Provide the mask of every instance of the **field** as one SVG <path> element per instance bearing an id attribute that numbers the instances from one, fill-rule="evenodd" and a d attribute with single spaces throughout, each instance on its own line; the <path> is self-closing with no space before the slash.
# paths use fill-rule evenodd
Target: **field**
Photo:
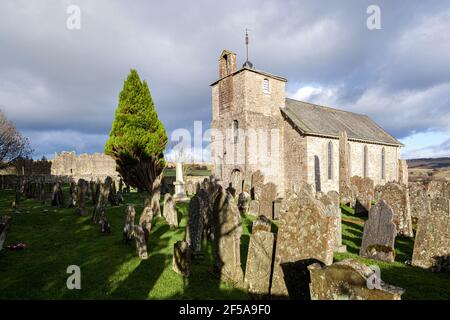
<path id="1" fill-rule="evenodd" d="M 0 211 L 13 217 L 13 223 L 7 237 L 5 245 L 23 242 L 27 245 L 26 249 L 19 251 L 5 249 L 0 252 L 0 299 L 249 299 L 250 297 L 243 291 L 221 282 L 210 273 L 212 262 L 211 247 L 205 243 L 203 258 L 195 260 L 192 267 L 192 275 L 187 279 L 176 274 L 171 270 L 173 244 L 184 237 L 187 213 L 187 205 L 179 205 L 178 209 L 181 220 L 180 228 L 172 231 L 162 218 L 155 218 L 149 242 L 149 260 L 141 261 L 136 257 L 134 245 L 126 245 L 122 241 L 125 205 L 118 207 L 108 207 L 107 214 L 112 226 L 112 232 L 109 236 L 101 234 L 98 226 L 92 224 L 89 217 L 80 217 L 75 214 L 73 209 L 58 209 L 44 205 L 32 199 L 25 200 L 18 210 L 9 208 L 15 193 L 11 190 L 0 192 Z M 347 245 L 348 253 L 335 255 L 335 260 L 355 258 L 368 264 L 376 264 L 380 266 L 382 279 L 392 284 L 405 288 L 404 299 L 450 299 L 450 274 L 435 274 L 428 271 L 406 265 L 404 261 L 411 260 L 413 242 L 409 239 L 398 238 L 396 244 L 396 262 L 391 264 L 362 259 L 357 256 L 361 239 L 364 221 L 354 216 L 351 209 L 343 207 L 343 243 Z M 66 270 L 69 265 L 78 265 L 81 269 L 81 290 L 68 290 L 66 286 L 67 275 Z M 243 222 L 243 235 L 241 239 L 241 259 L 244 270 L 253 217 L 244 217 Z M 131 193 L 126 195 L 126 203 L 136 203 L 138 214 L 142 209 L 143 198 L 141 194 Z"/>

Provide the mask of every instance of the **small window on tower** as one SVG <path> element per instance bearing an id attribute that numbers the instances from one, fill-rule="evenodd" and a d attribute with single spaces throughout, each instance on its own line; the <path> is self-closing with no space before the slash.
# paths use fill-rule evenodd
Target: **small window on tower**
<path id="1" fill-rule="evenodd" d="M 270 84 L 268 79 L 266 77 L 263 81 L 263 92 L 266 93 L 270 93 Z"/>

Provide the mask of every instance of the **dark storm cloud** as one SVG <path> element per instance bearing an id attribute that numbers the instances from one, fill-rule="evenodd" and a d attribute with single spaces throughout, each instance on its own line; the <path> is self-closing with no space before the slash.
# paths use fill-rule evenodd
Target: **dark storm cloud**
<path id="1" fill-rule="evenodd" d="M 224 2 L 202 1 L 14 1 L 0 2 L 0 107 L 32 140 L 37 156 L 67 149 L 83 152 L 101 151 L 110 128 L 122 83 L 130 68 L 136 68 L 143 79 L 147 80 L 159 115 L 169 132 L 180 127 L 192 129 L 194 120 L 202 120 L 207 128 L 211 115 L 211 95 L 209 84 L 217 78 L 217 58 L 223 48 L 231 49 L 238 54 L 238 64 L 244 63 L 243 29 L 250 28 L 250 58 L 256 67 L 289 78 L 288 91 L 293 96 L 306 87 L 315 87 L 314 95 L 299 94 L 311 100 L 370 115 L 397 137 L 428 130 L 450 130 L 450 67 L 450 5 L 435 1 L 408 1 L 407 5 L 391 1 L 375 1 L 381 6 L 382 30 L 369 31 L 366 27 L 366 8 L 374 1 L 230 1 Z M 80 5 L 82 15 L 81 30 L 69 31 L 66 26 L 68 4 Z"/>

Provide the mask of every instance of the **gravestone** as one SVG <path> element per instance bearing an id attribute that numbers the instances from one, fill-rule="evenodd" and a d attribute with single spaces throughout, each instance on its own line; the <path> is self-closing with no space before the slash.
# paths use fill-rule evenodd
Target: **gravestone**
<path id="1" fill-rule="evenodd" d="M 360 252 L 360 256 L 367 258 L 389 262 L 394 262 L 395 258 L 395 251 L 394 247 L 395 243 L 395 238 L 397 233 L 395 224 L 393 222 L 393 211 L 385 201 L 381 200 L 369 210 L 369 217 L 364 226 L 364 230 Z"/>
<path id="2" fill-rule="evenodd" d="M 275 184 L 271 183 L 267 183 L 262 186 L 262 193 L 259 200 L 260 204 L 260 215 L 264 215 L 268 218 L 271 219 L 273 218 L 273 204 L 274 200 L 277 198 L 277 188 Z"/>
<path id="3" fill-rule="evenodd" d="M 398 184 L 394 182 L 389 182 L 384 185 L 378 185 L 375 189 L 375 197 L 376 201 L 384 200 L 392 209 L 394 213 L 394 222 L 397 228 L 397 235 L 403 235 L 407 237 L 413 237 L 412 221 L 411 217 L 409 197 L 409 192 L 407 187 L 403 185 Z"/>
<path id="4" fill-rule="evenodd" d="M 111 188 L 112 182 L 113 184 L 112 178 L 108 176 L 103 183 L 100 184 L 97 201 L 96 202 L 92 216 L 94 223 L 99 223 L 100 219 L 100 218 L 106 207 L 109 200 L 109 195 Z"/>
<path id="5" fill-rule="evenodd" d="M 411 217 L 417 219 L 423 217 L 425 218 L 428 214 L 429 207 L 429 203 L 430 199 L 427 194 L 427 189 L 423 182 L 411 182 L 408 184 L 409 192 L 410 203 L 411 213 Z"/>
<path id="6" fill-rule="evenodd" d="M 273 204 L 273 220 L 278 220 L 280 217 L 283 200 L 283 198 L 276 198 Z"/>
<path id="7" fill-rule="evenodd" d="M 236 190 L 232 185 L 232 183 L 230 183 L 228 187 L 226 189 L 227 192 L 231 194 L 232 197 L 233 195 L 233 198 L 236 197 Z"/>
<path id="8" fill-rule="evenodd" d="M 151 229 L 152 226 L 152 222 L 154 215 L 152 208 L 148 207 L 144 207 L 139 220 L 139 225 L 141 226 L 145 233 L 145 241 L 147 242 Z"/>
<path id="9" fill-rule="evenodd" d="M 140 226 L 135 224 L 134 229 L 134 234 L 136 245 L 136 250 L 137 254 L 141 260 L 145 260 L 148 258 L 147 247 L 146 235 L 144 229 Z"/>
<path id="10" fill-rule="evenodd" d="M 189 248 L 189 244 L 185 241 L 177 241 L 174 245 L 173 256 L 172 269 L 177 273 L 183 276 L 190 276 L 191 253 L 191 249 Z"/>
<path id="11" fill-rule="evenodd" d="M 252 216 L 259 216 L 260 214 L 260 204 L 258 200 L 250 200 L 249 205 L 249 209 L 248 214 Z"/>
<path id="12" fill-rule="evenodd" d="M 170 193 L 166 193 L 164 197 L 163 215 L 165 218 L 171 229 L 172 228 L 177 228 L 178 226 L 178 217 L 175 203 L 171 194 Z"/>
<path id="13" fill-rule="evenodd" d="M 400 184 L 407 186 L 408 186 L 409 182 L 408 183 L 409 178 L 408 171 L 408 165 L 406 160 L 400 159 L 398 161 L 398 169 L 399 175 L 398 179 Z"/>
<path id="14" fill-rule="evenodd" d="M 77 207 L 78 203 L 78 198 L 79 198 L 77 185 L 76 185 L 74 181 L 73 180 L 70 184 L 69 193 L 70 194 L 69 203 L 68 207 L 71 208 Z"/>
<path id="15" fill-rule="evenodd" d="M 316 193 L 316 197 L 322 202 L 325 207 L 325 214 L 331 218 L 332 224 L 331 223 L 332 231 L 330 232 L 334 233 L 334 252 L 342 253 L 346 251 L 346 246 L 342 244 L 342 229 L 341 210 L 339 204 L 340 198 L 339 200 L 339 195 L 335 191 L 331 191 L 326 194 L 322 194 Z"/>
<path id="16" fill-rule="evenodd" d="M 355 214 L 359 216 L 367 216 L 369 210 L 371 206 L 374 199 L 374 181 L 367 177 L 362 178 L 358 176 L 354 176 L 350 179 L 352 188 L 353 186 L 356 192 L 355 199 L 356 199 L 355 206 Z"/>
<path id="17" fill-rule="evenodd" d="M 4 215 L 0 218 L 0 252 L 3 248 L 3 245 L 6 239 L 7 233 L 10 227 L 12 219 L 10 216 Z"/>
<path id="18" fill-rule="evenodd" d="M 202 239 L 204 219 L 202 209 L 202 199 L 197 195 L 191 198 L 189 205 L 188 218 L 188 224 L 186 230 L 186 241 L 189 245 L 193 253 L 197 253 L 201 251 Z"/>
<path id="19" fill-rule="evenodd" d="M 446 264 L 446 261 L 450 256 L 450 200 L 442 197 L 431 199 L 430 212 L 427 218 L 419 219 L 414 246 L 412 261 L 412 265 L 424 268 L 430 268 L 436 271 L 441 271 Z"/>
<path id="20" fill-rule="evenodd" d="M 262 196 L 262 191 L 264 183 L 264 176 L 261 172 L 261 171 L 258 170 L 252 174 L 251 177 L 251 196 L 253 200 L 260 200 L 261 194 Z"/>
<path id="21" fill-rule="evenodd" d="M 259 231 L 265 231 L 270 232 L 271 230 L 271 221 L 266 216 L 262 215 L 261 215 L 253 222 L 252 227 L 252 234 L 254 234 Z"/>
<path id="22" fill-rule="evenodd" d="M 287 296 L 288 292 L 287 288 L 289 284 L 285 282 L 285 278 L 289 278 L 283 273 L 282 264 L 308 259 L 316 259 L 328 265 L 332 263 L 336 239 L 335 234 L 335 222 L 336 218 L 327 214 L 325 205 L 320 201 L 314 198 L 308 190 L 303 189 L 296 193 L 291 193 L 285 202 L 287 207 L 286 212 L 282 214 L 279 223 L 274 264 L 274 269 L 272 281 L 271 294 L 275 296 Z"/>
<path id="23" fill-rule="evenodd" d="M 214 269 L 222 281 L 229 281 L 238 286 L 242 286 L 243 282 L 243 272 L 241 267 L 240 252 L 240 240 L 242 233 L 241 217 L 238 209 L 233 197 L 221 190 L 215 199 L 213 211 L 214 237 L 214 244 L 215 262 Z"/>
<path id="24" fill-rule="evenodd" d="M 308 266 L 311 280 L 310 287 L 311 300 L 401 300 L 401 296 L 406 290 L 386 283 L 377 277 L 372 269 L 360 262 L 351 259 L 347 259 L 328 266 L 323 266 L 317 263 Z"/>
<path id="25" fill-rule="evenodd" d="M 206 238 L 210 238 L 212 231 L 211 227 L 212 221 L 212 202 L 210 194 L 202 188 L 198 190 L 197 195 L 201 200 L 201 212 L 203 219 L 203 237 Z"/>
<path id="26" fill-rule="evenodd" d="M 249 202 L 251 201 L 251 197 L 249 193 L 245 192 L 243 192 L 239 194 L 238 199 L 238 209 L 239 209 L 241 213 L 246 214 L 248 213 L 249 207 Z"/>
<path id="27" fill-rule="evenodd" d="M 85 179 L 80 179 L 78 182 L 78 187 L 77 185 L 78 193 L 78 204 L 77 213 L 82 216 L 87 216 L 86 203 L 87 194 L 89 187 L 88 183 Z"/>
<path id="28" fill-rule="evenodd" d="M 428 183 L 427 192 L 428 196 L 432 199 L 440 197 L 443 197 L 450 198 L 450 196 L 447 191 L 447 182 L 438 180 L 433 180 Z"/>
<path id="29" fill-rule="evenodd" d="M 151 201 L 151 209 L 153 210 L 155 217 L 159 217 L 161 216 L 160 199 L 161 195 L 159 191 L 155 191 L 152 196 Z"/>
<path id="30" fill-rule="evenodd" d="M 56 182 L 53 187 L 52 198 L 52 203 L 51 201 L 52 206 L 57 206 L 55 207 L 61 208 L 65 205 L 64 204 L 62 185 L 60 182 Z"/>
<path id="31" fill-rule="evenodd" d="M 268 295 L 269 293 L 271 271 L 274 241 L 274 234 L 270 232 L 260 230 L 257 232 L 252 232 L 249 243 L 246 267 L 244 282 L 244 286 L 248 289 L 249 293 L 259 295 Z"/>
<path id="32" fill-rule="evenodd" d="M 125 212 L 125 221 L 123 231 L 123 238 L 125 243 L 129 243 L 132 240 L 135 220 L 135 209 L 134 205 L 128 205 Z"/>

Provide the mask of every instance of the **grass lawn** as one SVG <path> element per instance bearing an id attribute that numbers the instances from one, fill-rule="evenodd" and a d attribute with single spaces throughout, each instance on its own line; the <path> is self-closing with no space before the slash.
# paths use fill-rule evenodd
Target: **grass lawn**
<path id="1" fill-rule="evenodd" d="M 99 230 L 99 226 L 92 224 L 89 217 L 80 217 L 75 214 L 74 209 L 59 209 L 43 205 L 32 199 L 25 200 L 18 211 L 11 209 L 9 204 L 14 199 L 14 191 L 0 191 L 0 213 L 13 216 L 13 220 L 5 245 L 21 242 L 27 243 L 27 249 L 20 251 L 12 251 L 5 249 L 0 252 L 0 299 L 199 299 L 249 299 L 246 293 L 221 282 L 209 273 L 212 264 L 211 247 L 205 243 L 204 259 L 194 260 L 190 277 L 186 279 L 173 272 L 171 267 L 173 243 L 184 238 L 187 214 L 187 205 L 178 205 L 180 226 L 177 230 L 170 230 L 163 218 L 155 218 L 149 242 L 149 260 L 142 261 L 135 255 L 135 245 L 125 245 L 122 241 L 125 205 L 118 207 L 108 207 L 107 212 L 112 228 L 111 235 L 102 235 Z M 413 242 L 409 239 L 399 238 L 396 242 L 396 262 L 391 264 L 359 258 L 358 253 L 361 240 L 364 220 L 354 216 L 351 209 L 343 208 L 343 241 L 348 249 L 347 253 L 334 255 L 337 261 L 347 258 L 355 258 L 367 264 L 376 264 L 380 266 L 382 279 L 392 284 L 405 288 L 404 299 L 450 299 L 450 274 L 436 274 L 404 264 L 404 260 L 411 260 Z M 81 290 L 68 290 L 66 286 L 67 275 L 66 270 L 69 265 L 78 265 L 81 269 Z M 249 239 L 249 232 L 253 217 L 243 219 L 243 235 L 241 239 L 241 260 L 244 271 Z M 139 215 L 142 209 L 143 200 L 141 195 L 137 193 L 126 194 L 126 203 L 135 203 Z M 276 230 L 275 223 L 272 231 Z"/>

